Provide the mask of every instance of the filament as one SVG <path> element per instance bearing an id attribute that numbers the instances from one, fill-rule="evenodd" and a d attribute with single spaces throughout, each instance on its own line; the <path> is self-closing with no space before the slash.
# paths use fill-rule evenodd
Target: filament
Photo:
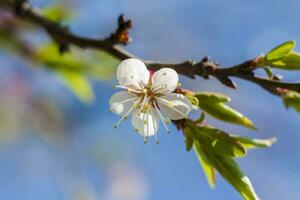
<path id="1" fill-rule="evenodd" d="M 125 119 L 127 119 L 128 116 L 133 110 L 140 101 L 141 99 L 140 97 L 132 106 L 127 112 L 126 114 L 122 116 L 120 120 L 114 125 L 114 126 L 116 129 L 118 125 L 119 126 L 121 122 Z"/>
<path id="2" fill-rule="evenodd" d="M 164 126 L 168 133 L 170 133 L 170 131 L 166 123 L 166 120 L 162 113 L 160 112 L 156 104 L 156 103 L 155 101 L 154 106 Z"/>
<path id="3" fill-rule="evenodd" d="M 137 99 L 138 99 L 138 97 L 134 97 L 134 98 L 127 99 L 118 103 L 114 104 L 111 109 L 111 110 L 115 108 L 115 107 L 120 105 L 121 104 L 133 101 Z"/>
<path id="4" fill-rule="evenodd" d="M 172 103 L 169 101 L 159 97 L 154 97 L 157 98 L 159 100 L 161 100 L 163 104 L 167 106 L 171 109 L 179 113 L 184 116 L 186 116 L 186 114 L 185 114 L 173 106 L 169 106 L 169 103 Z"/>
<path id="5" fill-rule="evenodd" d="M 135 90 L 126 86 L 118 85 L 116 85 L 115 88 L 126 89 L 129 91 L 137 93 L 143 93 L 141 91 Z"/>

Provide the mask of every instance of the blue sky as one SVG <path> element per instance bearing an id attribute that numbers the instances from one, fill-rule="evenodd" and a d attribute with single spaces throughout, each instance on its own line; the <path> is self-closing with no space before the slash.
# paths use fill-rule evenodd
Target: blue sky
<path id="1" fill-rule="evenodd" d="M 241 199 L 238 193 L 218 175 L 215 190 L 210 189 L 200 166 L 193 152 L 186 152 L 182 134 L 172 127 L 172 135 L 167 135 L 162 129 L 159 134 L 160 144 L 156 145 L 154 141 L 144 144 L 142 138 L 135 134 L 130 123 L 125 122 L 117 129 L 113 129 L 113 125 L 119 118 L 108 111 L 108 100 L 115 91 L 111 87 L 115 82 L 114 78 L 110 81 L 94 82 L 93 87 L 96 93 L 96 102 L 91 105 L 83 105 L 48 72 L 29 68 L 28 63 L 0 52 L 0 63 L 4 66 L 0 72 L 22 71 L 25 79 L 31 79 L 35 89 L 35 95 L 42 94 L 54 100 L 65 114 L 67 127 L 66 132 L 67 137 L 62 139 L 65 145 L 47 143 L 29 130 L 23 130 L 21 138 L 9 145 L 4 145 L 0 150 L 0 199 L 17 200 L 42 199 L 49 200 L 72 199 L 88 192 L 91 199 L 115 200 L 120 199 L 140 200 L 183 199 L 206 199 L 217 200 L 224 199 L 237 200 Z M 133 0 L 73 1 L 56 1 L 67 2 L 75 9 L 76 17 L 70 22 L 71 30 L 81 35 L 93 37 L 104 37 L 114 30 L 116 17 L 121 13 L 133 20 L 134 26 L 130 34 L 134 41 L 125 48 L 144 58 L 167 61 L 182 61 L 188 59 L 199 60 L 203 57 L 209 55 L 223 66 L 228 66 L 236 64 L 261 54 L 287 40 L 299 40 L 300 31 L 299 22 L 300 14 L 299 10 L 300 2 L 296 0 L 277 1 L 205 0 L 201 1 L 193 0 L 179 1 L 170 0 L 158 1 Z M 300 115 L 292 110 L 286 110 L 280 99 L 264 91 L 259 87 L 237 79 L 238 89 L 232 90 L 224 87 L 214 80 L 204 80 L 200 78 L 193 80 L 181 77 L 182 84 L 187 88 L 199 91 L 215 91 L 225 93 L 232 98 L 231 105 L 252 119 L 258 129 L 257 133 L 241 127 L 222 123 L 209 117 L 208 122 L 217 127 L 241 135 L 260 138 L 277 137 L 279 142 L 269 149 L 250 151 L 246 158 L 239 159 L 239 163 L 251 180 L 262 200 L 300 199 L 300 174 L 299 170 L 300 162 L 299 152 L 300 138 Z M 284 76 L 287 81 L 299 81 L 300 73 L 276 71 Z M 34 5 L 47 6 L 51 1 L 33 0 Z M 7 77 L 0 76 L 1 82 Z"/>

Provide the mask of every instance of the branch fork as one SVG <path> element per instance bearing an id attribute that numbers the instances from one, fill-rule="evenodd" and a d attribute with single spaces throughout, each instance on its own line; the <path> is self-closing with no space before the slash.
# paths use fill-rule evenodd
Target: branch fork
<path id="1" fill-rule="evenodd" d="M 208 57 L 204 57 L 201 61 L 197 62 L 189 60 L 184 62 L 172 64 L 159 61 L 151 61 L 139 58 L 135 55 L 127 51 L 119 45 L 127 45 L 131 40 L 128 33 L 132 25 L 132 20 L 126 20 L 122 14 L 118 19 L 118 26 L 115 32 L 105 39 L 95 39 L 79 36 L 73 33 L 67 28 L 56 22 L 50 20 L 42 16 L 38 11 L 38 9 L 34 8 L 25 0 L 1 0 L 0 7 L 8 10 L 16 14 L 19 18 L 30 22 L 44 29 L 52 39 L 58 43 L 60 52 L 63 53 L 69 49 L 69 45 L 74 45 L 81 48 L 92 48 L 104 51 L 116 58 L 122 60 L 133 57 L 139 59 L 145 63 L 150 69 L 155 70 L 166 67 L 174 69 L 177 73 L 193 79 L 197 76 L 201 76 L 205 79 L 209 79 L 210 77 L 214 77 L 220 81 L 225 86 L 235 89 L 237 87 L 235 83 L 231 78 L 236 77 L 253 83 L 258 85 L 269 92 L 276 95 L 282 95 L 287 91 L 291 90 L 300 92 L 300 83 L 292 83 L 280 81 L 279 77 L 266 78 L 255 76 L 254 70 L 261 67 L 264 57 L 260 56 L 237 65 L 225 68 L 220 67 L 218 63 L 211 61 Z"/>

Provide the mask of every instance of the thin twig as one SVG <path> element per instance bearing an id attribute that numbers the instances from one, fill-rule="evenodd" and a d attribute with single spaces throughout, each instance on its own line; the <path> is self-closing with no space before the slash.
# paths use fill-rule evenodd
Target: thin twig
<path id="1" fill-rule="evenodd" d="M 93 39 L 79 36 L 73 33 L 67 28 L 56 22 L 50 20 L 41 15 L 36 8 L 34 8 L 25 0 L 0 0 L 0 6 L 13 12 L 19 17 L 24 20 L 26 20 L 43 28 L 51 37 L 55 41 L 60 45 L 62 51 L 67 50 L 68 45 L 72 44 L 81 48 L 95 48 L 106 52 L 118 59 L 123 60 L 129 58 L 137 58 L 145 62 L 148 67 L 154 70 L 157 70 L 166 67 L 176 70 L 179 74 L 184 75 L 190 78 L 195 78 L 197 75 L 207 79 L 212 76 L 218 79 L 223 84 L 232 88 L 236 88 L 236 85 L 230 77 L 236 77 L 256 84 L 270 92 L 277 95 L 282 95 L 288 90 L 292 90 L 300 92 L 300 83 L 292 83 L 269 79 L 255 76 L 253 71 L 258 68 L 263 58 L 261 56 L 231 67 L 225 68 L 221 68 L 217 63 L 210 61 L 207 57 L 198 62 L 188 61 L 173 64 L 171 63 L 165 63 L 158 61 L 152 61 L 141 59 L 122 48 L 120 45 L 125 45 L 129 42 L 128 31 L 132 25 L 130 20 L 126 21 L 123 16 L 120 16 L 118 20 L 118 29 L 108 37 L 105 39 Z"/>

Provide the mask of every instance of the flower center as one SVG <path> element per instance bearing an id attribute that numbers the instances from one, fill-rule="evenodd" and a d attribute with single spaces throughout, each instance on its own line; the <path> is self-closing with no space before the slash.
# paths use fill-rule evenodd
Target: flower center
<path id="1" fill-rule="evenodd" d="M 154 107 L 155 94 L 151 89 L 151 87 L 145 87 L 141 92 L 140 96 L 142 97 L 142 100 L 139 106 L 141 110 L 142 113 L 146 113 L 150 111 L 152 107 Z"/>

